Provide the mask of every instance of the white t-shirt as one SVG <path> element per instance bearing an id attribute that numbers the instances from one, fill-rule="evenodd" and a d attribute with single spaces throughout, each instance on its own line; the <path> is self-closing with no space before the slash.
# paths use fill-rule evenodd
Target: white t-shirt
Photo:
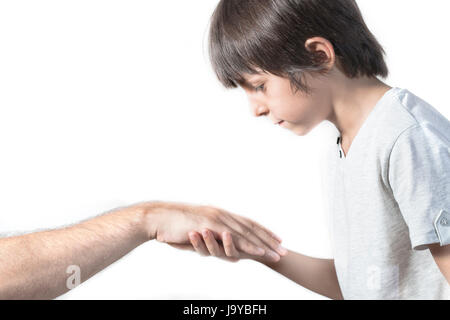
<path id="1" fill-rule="evenodd" d="M 379 100 L 354 139 L 346 156 L 343 152 L 339 132 L 325 154 L 323 173 L 323 190 L 328 201 L 327 211 L 336 271 L 344 299 L 450 299 L 450 286 L 441 272 L 426 245 L 434 243 L 450 244 L 450 122 L 429 104 L 405 89 L 392 88 Z"/>

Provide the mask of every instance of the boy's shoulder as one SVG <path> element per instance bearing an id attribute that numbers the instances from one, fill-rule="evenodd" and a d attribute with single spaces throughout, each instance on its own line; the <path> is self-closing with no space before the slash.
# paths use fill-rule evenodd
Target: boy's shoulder
<path id="1" fill-rule="evenodd" d="M 352 143 L 348 160 L 352 159 L 358 163 L 362 161 L 366 164 L 368 159 L 372 159 L 374 163 L 380 163 L 387 164 L 395 147 L 412 148 L 422 148 L 417 144 L 431 144 L 435 147 L 450 148 L 450 122 L 437 110 L 424 100 L 406 89 L 398 88 L 392 88 L 377 105 L 367 119 L 357 136 Z M 321 161 L 325 165 L 334 168 L 340 164 L 339 147 L 337 140 L 340 134 L 333 128 L 326 137 L 326 141 Z"/>
<path id="2" fill-rule="evenodd" d="M 398 142 L 400 137 L 409 134 L 420 135 L 427 131 L 433 132 L 449 144 L 450 130 L 450 122 L 435 108 L 423 99 L 406 89 L 398 88 L 393 88 L 391 97 L 382 108 L 379 115 L 378 120 L 374 125 L 377 138 L 382 140 L 382 145 L 392 148 L 396 142 Z"/>

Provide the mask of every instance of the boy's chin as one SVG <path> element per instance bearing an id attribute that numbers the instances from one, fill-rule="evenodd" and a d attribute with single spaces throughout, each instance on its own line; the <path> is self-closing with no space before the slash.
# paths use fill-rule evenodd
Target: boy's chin
<path id="1" fill-rule="evenodd" d="M 299 136 L 306 136 L 311 130 L 312 129 L 305 126 L 301 126 L 299 125 L 289 129 L 291 131 L 296 135 Z"/>

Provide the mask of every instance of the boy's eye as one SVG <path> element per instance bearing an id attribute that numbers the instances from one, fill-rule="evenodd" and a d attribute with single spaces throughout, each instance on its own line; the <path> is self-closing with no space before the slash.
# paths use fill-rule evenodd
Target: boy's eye
<path id="1" fill-rule="evenodd" d="M 262 92 L 264 89 L 264 84 L 261 85 L 255 88 L 256 93 L 257 92 L 261 90 Z"/>

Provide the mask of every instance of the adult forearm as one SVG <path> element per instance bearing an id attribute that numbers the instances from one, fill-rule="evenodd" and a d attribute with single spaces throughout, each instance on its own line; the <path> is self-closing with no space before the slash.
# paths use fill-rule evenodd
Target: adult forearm
<path id="1" fill-rule="evenodd" d="M 280 262 L 273 263 L 261 262 L 270 268 L 306 288 L 317 293 L 332 299 L 343 299 L 338 281 L 333 259 L 323 259 L 310 257 L 288 250 L 288 254 L 281 258 Z"/>
<path id="2" fill-rule="evenodd" d="M 79 272 L 81 283 L 117 260 L 148 239 L 148 235 L 143 227 L 144 214 L 142 210 L 131 208 L 117 210 L 70 227 L 55 230 L 39 232 L 8 238 L 0 239 L 0 299 L 49 299 L 59 296 L 70 289 L 66 282 L 73 272 Z"/>

